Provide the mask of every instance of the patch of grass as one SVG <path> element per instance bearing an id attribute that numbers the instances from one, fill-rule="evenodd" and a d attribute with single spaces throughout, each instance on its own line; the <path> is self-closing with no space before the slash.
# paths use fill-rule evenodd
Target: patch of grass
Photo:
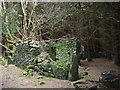
<path id="1" fill-rule="evenodd" d="M 2 58 L 2 62 L 1 60 L 0 64 L 6 67 L 8 67 L 8 60 L 4 58 Z"/>
<path id="2" fill-rule="evenodd" d="M 94 79 L 88 76 L 87 76 L 83 78 L 84 80 L 89 81 L 94 81 Z"/>
<path id="3" fill-rule="evenodd" d="M 80 72 L 80 76 L 83 77 L 88 75 L 88 72 Z"/>
<path id="4" fill-rule="evenodd" d="M 20 72 L 19 77 L 22 77 L 23 75 L 23 73 L 21 73 Z"/>
<path id="5" fill-rule="evenodd" d="M 44 82 L 39 82 L 39 85 L 44 85 L 46 83 Z"/>
<path id="6" fill-rule="evenodd" d="M 29 77 L 33 76 L 33 70 L 31 69 L 26 69 L 22 72 L 23 76 L 24 74 L 25 76 L 31 78 Z"/>
<path id="7" fill-rule="evenodd" d="M 78 84 L 77 86 L 82 88 L 85 87 L 86 84 L 82 83 L 84 84 Z"/>
<path id="8" fill-rule="evenodd" d="M 45 82 L 38 80 L 33 81 L 36 82 L 40 85 L 44 85 L 45 83 Z"/>
<path id="9" fill-rule="evenodd" d="M 37 79 L 43 79 L 45 77 L 41 76 L 38 76 Z"/>

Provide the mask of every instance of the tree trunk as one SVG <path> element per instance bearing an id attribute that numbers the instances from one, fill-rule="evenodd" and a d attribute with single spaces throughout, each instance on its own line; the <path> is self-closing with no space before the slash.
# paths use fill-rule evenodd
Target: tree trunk
<path id="1" fill-rule="evenodd" d="M 74 81 L 79 79 L 79 75 L 78 70 L 79 60 L 77 56 L 73 56 L 70 69 L 68 78 L 70 81 Z"/>
<path id="2" fill-rule="evenodd" d="M 51 58 L 55 61 L 56 61 L 56 47 L 51 47 L 51 51 L 52 53 L 51 56 L 52 54 Z"/>
<path id="3" fill-rule="evenodd" d="M 112 60 L 112 55 L 110 51 L 108 51 L 106 52 L 107 58 L 108 60 Z"/>
<path id="4" fill-rule="evenodd" d="M 119 37 L 119 33 L 116 31 L 120 31 L 119 30 L 116 30 L 115 34 L 116 32 L 115 38 L 115 43 L 114 47 L 115 45 L 114 50 L 115 58 L 114 62 L 115 64 L 120 66 L 120 44 L 119 40 L 120 42 Z"/>
<path id="5" fill-rule="evenodd" d="M 90 39 L 88 42 L 88 48 L 87 46 L 88 50 L 87 52 L 88 54 L 88 61 L 92 61 L 92 57 L 91 50 Z"/>
<path id="6" fill-rule="evenodd" d="M 81 54 L 80 56 L 81 48 L 81 44 L 79 40 L 77 40 L 76 43 L 76 55 L 79 61 L 81 58 Z M 80 65 L 80 61 L 78 64 Z"/>
<path id="7" fill-rule="evenodd" d="M 2 43 L 2 34 L 0 29 L 0 43 Z M 2 56 L 2 48 L 0 44 L 0 56 Z M 3 8 L 2 7 L 2 3 L 0 1 L 0 10 L 1 12 Z M 0 27 L 2 27 L 2 23 L 0 23 Z M 0 18 L 0 21 L 2 21 L 2 18 Z"/>
<path id="8" fill-rule="evenodd" d="M 115 45 L 113 46 L 115 46 L 114 50 L 115 56 L 114 64 L 115 62 L 115 64 L 120 66 L 120 15 L 119 17 L 120 13 L 119 10 L 120 12 L 120 3 L 118 3 L 117 6 L 118 6 L 118 10 L 115 12 L 117 12 L 116 17 L 119 22 L 116 23 L 116 29 L 114 30 L 115 34 L 114 39 L 115 41 Z"/>
<path id="9" fill-rule="evenodd" d="M 115 54 L 115 58 L 114 62 L 115 64 L 120 66 L 120 46 L 119 37 L 117 35 L 115 38 L 115 48 L 114 52 Z"/>

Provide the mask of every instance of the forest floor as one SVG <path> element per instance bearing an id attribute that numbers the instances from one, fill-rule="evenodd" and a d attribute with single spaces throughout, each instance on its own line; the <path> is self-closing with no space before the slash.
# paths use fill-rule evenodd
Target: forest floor
<path id="1" fill-rule="evenodd" d="M 120 66 L 115 65 L 113 61 L 112 60 L 108 60 L 103 58 L 96 58 L 98 59 L 93 59 L 93 60 L 89 62 L 84 60 L 81 60 L 81 64 L 80 71 L 88 72 L 91 78 L 95 78 L 93 79 L 98 81 L 101 74 L 101 72 L 109 70 L 114 70 L 118 72 L 120 75 Z"/>
<path id="2" fill-rule="evenodd" d="M 3 88 L 75 88 L 73 87 L 71 82 L 67 80 L 62 80 L 51 78 L 45 77 L 42 79 L 37 79 L 39 76 L 36 72 L 33 77 L 32 75 L 30 78 L 22 75 L 23 71 L 24 70 L 22 70 L 17 67 L 13 65 L 9 65 L 9 66 L 5 68 L 4 66 L 0 65 L 0 72 L 3 72 L 1 73 L 0 74 L 0 86 Z M 90 76 L 90 78 L 93 78 L 94 80 L 98 80 L 100 76 L 101 72 L 105 71 L 106 70 L 115 70 L 120 73 L 120 67 L 117 66 L 113 64 L 113 61 L 111 61 L 104 59 L 92 59 L 94 60 L 90 62 L 81 60 L 81 64 L 80 71 L 84 72 L 88 72 Z M 42 84 L 43 81 L 46 84 Z M 43 85 L 40 85 L 41 84 Z"/>
<path id="3" fill-rule="evenodd" d="M 0 83 L 2 86 L 2 88 L 73 88 L 73 87 L 70 81 L 66 80 L 60 80 L 52 78 L 44 77 L 40 79 L 36 79 L 40 76 L 36 73 L 34 73 L 34 75 L 30 77 L 27 77 L 23 75 L 23 73 L 24 71 L 17 67 L 13 65 L 9 65 L 9 66 L 5 68 L 6 67 L 0 66 L 0 73 L 1 71 L 2 73 L 2 80 L 0 80 L 1 81 Z M 1 76 L 1 73 L 0 74 Z"/>

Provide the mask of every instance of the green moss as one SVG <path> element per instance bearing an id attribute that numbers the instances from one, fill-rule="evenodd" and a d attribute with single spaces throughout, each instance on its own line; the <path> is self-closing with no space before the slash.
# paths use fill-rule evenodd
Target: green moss
<path id="1" fill-rule="evenodd" d="M 88 75 L 88 72 L 80 72 L 80 76 L 83 77 Z"/>
<path id="2" fill-rule="evenodd" d="M 37 79 L 43 79 L 45 77 L 41 76 L 38 76 Z"/>
<path id="3" fill-rule="evenodd" d="M 44 82 L 39 82 L 39 85 L 44 85 L 46 83 Z"/>

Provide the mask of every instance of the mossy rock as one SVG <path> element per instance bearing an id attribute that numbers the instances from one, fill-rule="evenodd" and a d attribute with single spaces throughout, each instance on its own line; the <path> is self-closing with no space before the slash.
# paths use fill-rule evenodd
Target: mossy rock
<path id="1" fill-rule="evenodd" d="M 31 45 L 28 43 L 20 43 L 20 44 L 16 46 L 16 49 L 14 54 L 13 61 L 15 65 L 20 66 L 20 65 L 24 67 L 25 68 L 29 65 L 31 65 L 35 57 L 37 57 L 40 53 L 40 47 L 36 46 L 36 47 Z"/>

